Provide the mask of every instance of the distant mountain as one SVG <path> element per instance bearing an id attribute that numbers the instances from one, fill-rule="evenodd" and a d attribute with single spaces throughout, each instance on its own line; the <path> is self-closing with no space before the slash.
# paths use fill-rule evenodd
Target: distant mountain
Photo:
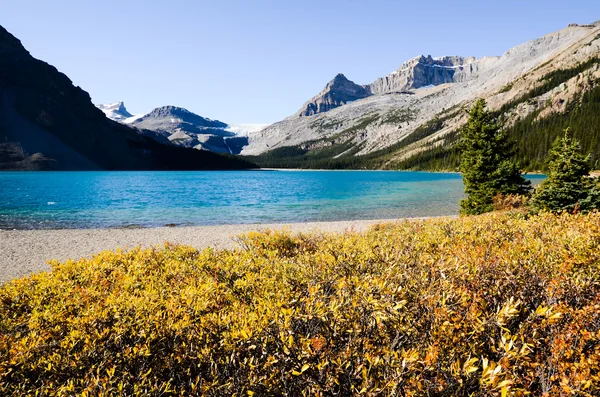
<path id="1" fill-rule="evenodd" d="M 127 111 L 123 102 L 117 102 L 112 104 L 102 105 L 96 106 L 105 113 L 106 117 L 116 121 L 128 122 L 126 121 L 134 116 Z"/>
<path id="2" fill-rule="evenodd" d="M 184 147 L 221 153 L 238 154 L 247 143 L 247 135 L 259 131 L 269 125 L 266 124 L 244 124 L 232 125 L 200 116 L 184 108 L 173 106 L 165 106 L 157 108 L 143 116 L 132 116 L 125 108 L 123 101 L 107 105 L 97 105 L 108 117 L 114 120 L 140 129 L 144 135 L 151 136 L 161 142 Z"/>
<path id="3" fill-rule="evenodd" d="M 249 141 L 242 151 L 243 155 L 262 155 L 253 159 L 268 167 L 361 168 L 417 168 L 438 162 L 439 157 L 457 158 L 454 147 L 461 127 L 466 121 L 466 110 L 479 97 L 486 99 L 491 110 L 504 121 L 507 127 L 528 119 L 530 125 L 554 114 L 568 115 L 572 110 L 600 85 L 600 23 L 587 25 L 573 24 L 566 28 L 512 48 L 502 55 L 480 58 L 456 56 L 433 57 L 419 56 L 404 63 L 397 70 L 366 85 L 359 85 L 339 74 L 316 96 L 304 104 L 297 113 L 260 131 L 248 134 Z M 520 139 L 529 139 L 525 132 L 520 132 Z M 590 150 L 600 152 L 590 141 Z M 574 112 L 572 117 L 582 117 L 581 113 Z M 554 139 L 538 137 L 540 142 Z M 536 151 L 542 152 L 545 146 L 540 146 Z"/>
<path id="4" fill-rule="evenodd" d="M 172 106 L 163 106 L 155 109 L 151 112 L 131 122 L 131 125 L 143 129 L 155 131 L 168 138 L 170 142 L 176 145 L 192 148 L 224 153 L 232 153 L 227 144 L 226 138 L 233 138 L 235 134 L 226 130 L 227 124 L 217 120 L 212 120 L 195 114 L 184 108 Z M 247 138 L 241 138 L 245 141 L 241 145 L 247 144 Z"/>
<path id="5" fill-rule="evenodd" d="M 69 78 L 50 65 L 31 56 L 16 38 L 0 26 L 0 169 L 44 169 L 83 170 L 106 169 L 110 170 L 173 169 L 236 169 L 252 167 L 250 163 L 242 160 L 210 153 L 165 145 L 147 136 L 154 133 L 131 128 L 108 119 L 103 112 L 93 105 L 88 94 L 80 88 L 74 86 Z"/>

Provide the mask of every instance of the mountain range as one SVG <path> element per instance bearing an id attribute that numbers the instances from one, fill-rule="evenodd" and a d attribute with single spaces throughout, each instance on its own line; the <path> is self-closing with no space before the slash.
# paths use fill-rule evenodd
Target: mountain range
<path id="1" fill-rule="evenodd" d="M 466 119 L 466 111 L 477 98 L 486 99 L 490 109 L 517 143 L 517 156 L 530 170 L 539 167 L 552 139 L 567 125 L 580 127 L 575 133 L 600 168 L 600 79 L 600 26 L 599 22 L 587 25 L 571 24 L 564 29 L 509 49 L 503 55 L 478 58 L 466 56 L 418 56 L 404 63 L 395 71 L 368 84 L 356 84 L 340 73 L 290 117 L 271 125 L 233 125 L 201 116 L 181 107 L 161 106 L 143 115 L 130 114 L 123 102 L 94 106 L 88 94 L 51 66 L 32 57 L 15 37 L 0 27 L 0 169 L 182 169 L 245 168 L 256 164 L 266 167 L 330 168 L 454 169 L 457 161 L 456 143 Z"/>
<path id="2" fill-rule="evenodd" d="M 169 143 L 173 145 L 220 153 L 239 154 L 244 146 L 248 143 L 247 134 L 259 131 L 267 126 L 267 124 L 242 124 L 232 125 L 200 116 L 184 108 L 173 106 L 165 106 L 159 107 L 142 116 L 135 116 L 128 112 L 123 102 L 117 102 L 110 104 L 101 104 L 97 106 L 108 118 L 142 130 L 155 132 L 167 140 L 158 138 L 164 143 Z"/>
<path id="3" fill-rule="evenodd" d="M 198 169 L 237 169 L 253 167 L 251 163 L 239 158 L 178 147 L 160 142 L 161 135 L 153 131 L 132 128 L 108 119 L 102 111 L 92 104 L 89 94 L 80 88 L 73 85 L 70 79 L 52 66 L 31 56 L 18 39 L 0 26 L 0 169 L 9 170 L 89 170 Z"/>
<path id="4" fill-rule="evenodd" d="M 395 71 L 368 84 L 358 85 L 342 74 L 336 75 L 321 92 L 308 101 L 293 115 L 262 130 L 248 135 L 248 145 L 243 148 L 241 154 L 250 155 L 263 166 L 276 167 L 353 168 L 422 168 L 423 162 L 434 157 L 448 154 L 447 148 L 453 146 L 457 139 L 459 130 L 466 120 L 466 111 L 478 97 L 486 99 L 490 108 L 507 128 L 533 116 L 532 124 L 554 114 L 567 114 L 584 96 L 599 86 L 600 23 L 584 25 L 571 24 L 564 29 L 525 43 L 508 50 L 503 55 L 479 58 L 460 56 L 418 56 L 404 63 Z M 600 156 L 600 147 L 591 145 L 588 149 Z"/>

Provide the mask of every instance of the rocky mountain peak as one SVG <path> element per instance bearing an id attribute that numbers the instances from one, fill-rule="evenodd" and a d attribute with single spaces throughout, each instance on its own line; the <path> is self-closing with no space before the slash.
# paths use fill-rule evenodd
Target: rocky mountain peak
<path id="1" fill-rule="evenodd" d="M 117 111 L 124 113 L 130 114 L 125 107 L 124 102 L 120 101 L 122 102 L 118 102 L 114 105 L 116 105 Z"/>
<path id="2" fill-rule="evenodd" d="M 322 113 L 350 102 L 368 97 L 371 93 L 368 87 L 356 84 L 346 78 L 344 74 L 339 73 L 328 83 L 322 92 L 303 105 L 302 109 L 297 114 L 298 117 L 310 116 L 318 113 Z"/>
<path id="3" fill-rule="evenodd" d="M 184 108 L 170 105 L 166 106 L 162 106 L 157 108 L 150 112 L 151 115 L 171 115 L 194 114 L 188 110 Z"/>
<path id="4" fill-rule="evenodd" d="M 123 121 L 126 119 L 133 117 L 133 115 L 128 112 L 123 102 L 119 101 L 114 103 L 108 104 L 101 104 L 96 106 L 103 111 L 106 116 L 111 119 L 115 121 Z"/>
<path id="5" fill-rule="evenodd" d="M 227 124 L 216 120 L 212 120 L 198 115 L 184 108 L 173 106 L 163 106 L 154 109 L 149 113 L 137 119 L 130 124 L 136 127 L 164 133 L 168 135 L 181 131 L 194 134 L 201 134 L 218 129 L 220 131 L 227 127 Z"/>
<path id="6" fill-rule="evenodd" d="M 198 115 L 184 108 L 170 105 L 156 108 L 149 113 L 135 121 L 134 124 L 138 124 L 144 122 L 158 122 L 181 123 L 193 125 L 197 127 L 227 128 L 227 124 L 220 121 L 206 118 Z"/>
<path id="7" fill-rule="evenodd" d="M 328 83 L 330 85 L 336 85 L 345 84 L 349 82 L 350 82 L 343 73 L 339 73 L 334 77 L 335 78 Z"/>

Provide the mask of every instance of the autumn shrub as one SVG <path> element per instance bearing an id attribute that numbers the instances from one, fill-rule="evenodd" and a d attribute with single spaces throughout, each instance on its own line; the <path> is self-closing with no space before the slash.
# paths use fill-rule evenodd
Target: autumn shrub
<path id="1" fill-rule="evenodd" d="M 0 395 L 74 395 L 339 396 L 356 395 L 379 396 L 596 396 L 600 395 L 600 213 L 568 215 L 540 214 L 527 219 L 508 213 L 491 213 L 483 216 L 393 223 L 364 233 L 292 235 L 286 232 L 254 233 L 242 238 L 243 248 L 232 250 L 196 249 L 171 245 L 153 249 L 100 253 L 92 258 L 52 264 L 53 271 L 15 280 L 0 287 Z"/>
<path id="2" fill-rule="evenodd" d="M 514 211 L 529 212 L 527 208 L 529 203 L 529 196 L 516 194 L 510 194 L 506 195 L 498 194 L 493 197 L 493 207 L 494 211 Z"/>

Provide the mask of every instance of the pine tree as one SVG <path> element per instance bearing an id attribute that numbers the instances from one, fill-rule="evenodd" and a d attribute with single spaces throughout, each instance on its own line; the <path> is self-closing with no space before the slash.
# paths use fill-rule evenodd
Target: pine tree
<path id="1" fill-rule="evenodd" d="M 486 109 L 486 103 L 484 99 L 479 99 L 469 111 L 469 121 L 463 129 L 460 143 L 461 155 L 460 170 L 462 174 L 467 198 L 461 201 L 461 215 L 473 215 L 493 211 L 493 198 L 498 194 L 506 195 L 511 194 L 527 194 L 531 191 L 530 183 L 521 174 L 517 165 L 510 160 L 512 153 L 511 145 L 506 134 L 502 132 L 498 126 L 492 122 L 490 113 Z"/>
<path id="2" fill-rule="evenodd" d="M 571 212 L 582 211 L 584 212 L 600 208 L 600 189 L 596 181 L 589 177 L 590 167 L 589 163 L 590 155 L 585 156 L 581 153 L 580 142 L 573 138 L 567 127 L 563 137 L 556 138 L 548 157 L 548 177 L 537 189 L 532 199 L 532 207 L 535 211 L 544 210 L 554 212 L 560 212 L 564 211 Z"/>

